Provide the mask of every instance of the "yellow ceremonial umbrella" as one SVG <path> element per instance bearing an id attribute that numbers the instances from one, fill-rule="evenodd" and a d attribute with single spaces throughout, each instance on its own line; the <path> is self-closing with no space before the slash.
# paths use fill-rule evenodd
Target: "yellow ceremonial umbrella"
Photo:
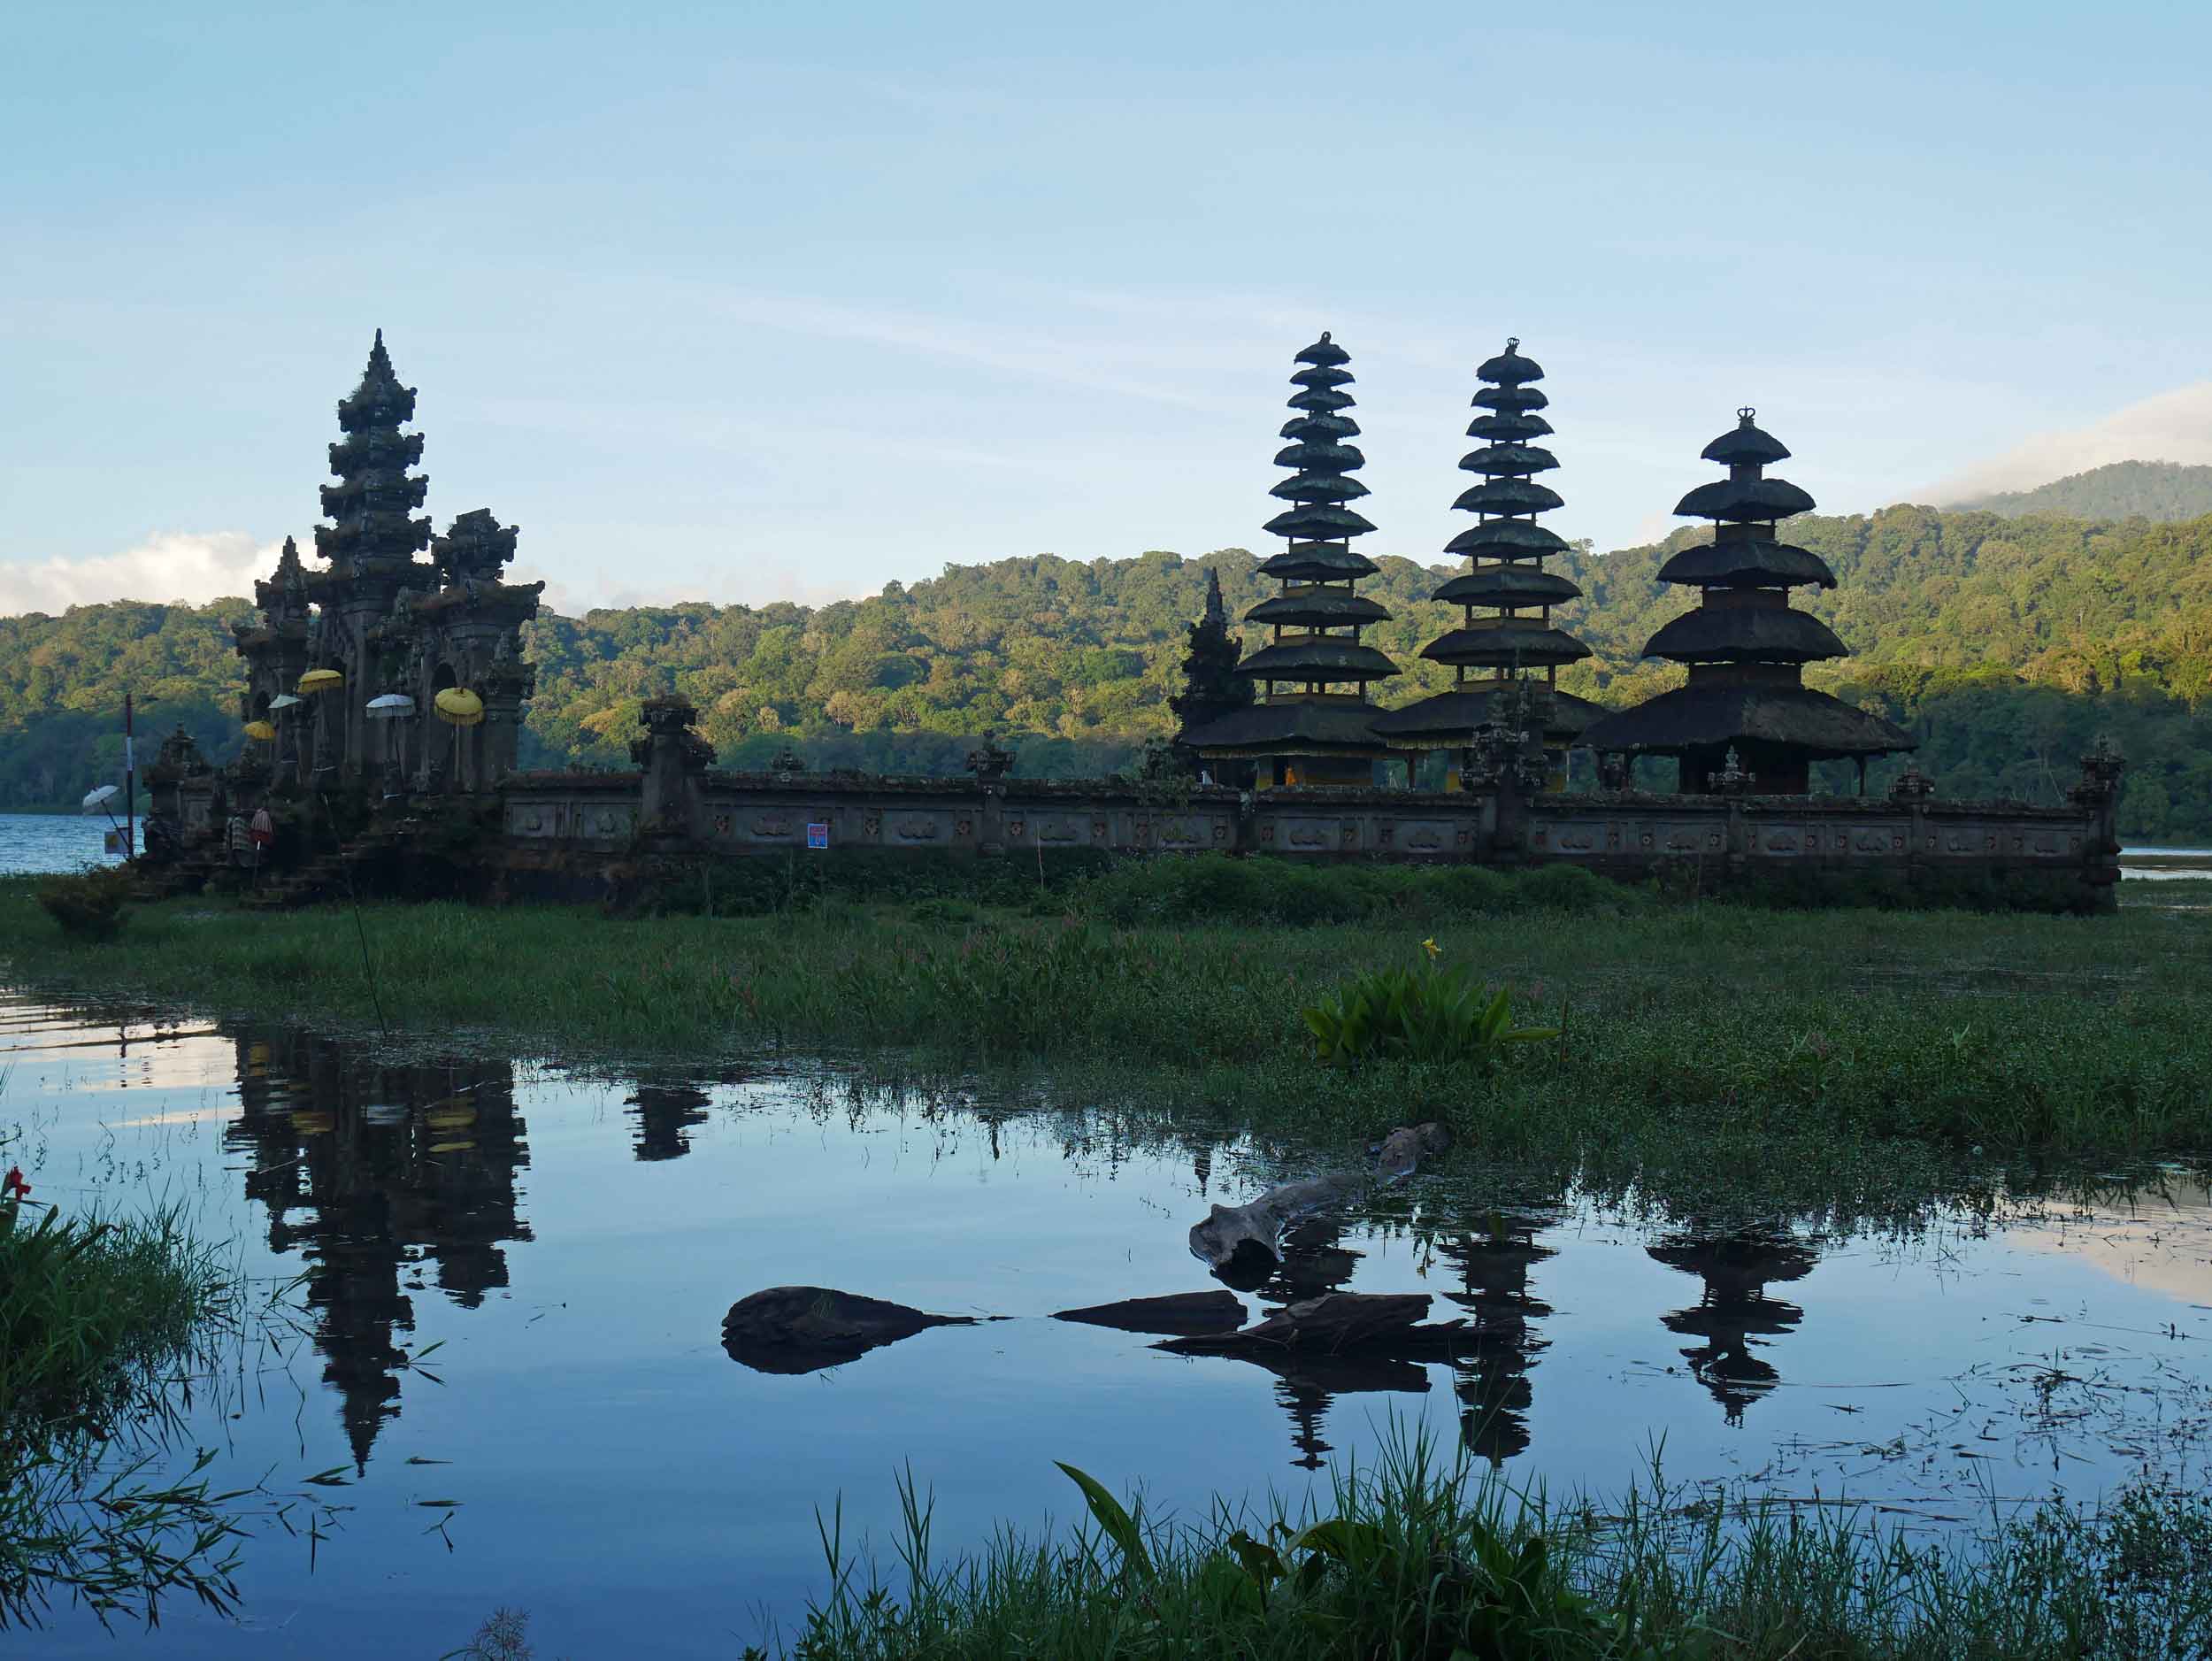
<path id="1" fill-rule="evenodd" d="M 273 741 L 277 735 L 276 729 L 273 724 L 265 719 L 257 719 L 245 724 L 243 729 L 244 735 L 252 740 L 262 742 Z"/>
<path id="2" fill-rule="evenodd" d="M 344 677 L 342 672 L 329 668 L 311 669 L 302 675 L 297 684 L 297 691 L 302 695 L 310 695 L 336 688 L 344 685 Z"/>
<path id="3" fill-rule="evenodd" d="M 442 720 L 456 727 L 473 726 L 481 722 L 484 716 L 484 705 L 479 695 L 465 688 L 448 688 L 438 692 L 434 702 L 436 712 Z"/>

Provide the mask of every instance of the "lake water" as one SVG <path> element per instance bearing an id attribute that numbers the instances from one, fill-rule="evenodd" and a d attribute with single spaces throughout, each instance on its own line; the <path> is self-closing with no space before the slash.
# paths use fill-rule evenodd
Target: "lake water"
<path id="1" fill-rule="evenodd" d="M 1479 1334 L 1463 1361 L 1286 1368 L 1162 1354 L 1146 1337 L 1048 1319 L 1058 1309 L 1215 1287 L 1185 1245 L 1189 1224 L 1263 1185 L 1250 1149 L 1193 1127 L 985 1095 L 935 1101 L 863 1089 L 829 1065 L 594 1078 L 500 1057 L 383 1052 L 273 1025 L 159 1025 L 0 999 L 0 1116 L 42 1200 L 125 1211 L 165 1197 L 241 1248 L 245 1273 L 265 1281 L 299 1276 L 301 1336 L 196 1400 L 185 1441 L 219 1450 L 213 1474 L 345 1507 L 317 1543 L 260 1520 L 245 1548 L 241 1625 L 173 1603 L 158 1631 L 106 1637 L 80 1615 L 9 1642 L 34 1656 L 430 1657 L 458 1645 L 495 1604 L 528 1608 L 538 1654 L 724 1656 L 822 1586 L 815 1515 L 841 1496 L 848 1533 L 888 1536 L 902 1469 L 936 1496 L 941 1549 L 1076 1509 L 1057 1459 L 1189 1513 L 1213 1496 L 1300 1495 L 1329 1457 L 1373 1452 L 1396 1415 L 1522 1480 L 1617 1493 L 1663 1438 L 1669 1478 L 1742 1481 L 1770 1494 L 1867 1496 L 1928 1530 L 1985 1517 L 1985 1502 L 2100 1494 L 2140 1473 L 2189 1473 L 2212 1426 L 2212 1201 L 2179 1173 L 2087 1205 L 2013 1198 L 1867 1232 L 1801 1215 L 1710 1225 L 1559 1189 L 1467 1200 L 1452 1158 L 1341 1223 L 1305 1228 L 1286 1268 L 1244 1302 L 1254 1313 L 1326 1288 L 1426 1292 Z M 783 1283 L 818 1284 L 1000 1323 L 932 1330 L 823 1372 L 754 1372 L 723 1351 L 718 1326 L 734 1299 Z M 303 1484 L 336 1466 L 345 1487 Z"/>
<path id="2" fill-rule="evenodd" d="M 117 857 L 104 851 L 104 840 L 110 827 L 105 816 L 0 814 L 0 875 L 58 873 L 81 869 L 90 865 L 115 863 Z M 123 821 L 119 811 L 115 825 L 119 828 Z"/>

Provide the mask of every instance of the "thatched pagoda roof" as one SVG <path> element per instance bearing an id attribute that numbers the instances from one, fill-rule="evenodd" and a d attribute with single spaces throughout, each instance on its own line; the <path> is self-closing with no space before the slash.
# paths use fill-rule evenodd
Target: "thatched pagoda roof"
<path id="1" fill-rule="evenodd" d="M 1461 532 L 1446 545 L 1446 553 L 1479 558 L 1509 558 L 1532 555 L 1541 556 L 1568 551 L 1570 544 L 1555 532 L 1529 521 L 1519 519 L 1492 519 Z"/>
<path id="2" fill-rule="evenodd" d="M 1780 605 L 1718 607 L 1709 604 L 1686 612 L 1663 626 L 1647 642 L 1642 654 L 1686 664 L 1704 662 L 1794 664 L 1848 656 L 1848 649 L 1825 623 L 1809 614 Z"/>
<path id="3" fill-rule="evenodd" d="M 1379 569 L 1373 561 L 1345 544 L 1325 542 L 1297 542 L 1262 562 L 1257 568 L 1263 576 L 1293 581 L 1334 581 L 1369 576 Z"/>
<path id="4" fill-rule="evenodd" d="M 1377 680 L 1396 675 L 1401 672 L 1387 654 L 1347 637 L 1291 638 L 1263 648 L 1241 659 L 1234 673 L 1247 678 L 1296 681 L 1315 681 L 1325 682 Z"/>
<path id="5" fill-rule="evenodd" d="M 1488 684 L 1471 688 L 1456 688 L 1376 715 L 1371 726 L 1379 735 L 1409 748 L 1435 747 L 1452 742 L 1471 739 L 1477 727 L 1504 718 L 1505 704 L 1500 695 L 1508 689 Z M 1574 737 L 1606 712 L 1601 705 L 1555 689 L 1548 692 L 1549 713 L 1543 724 L 1546 735 Z"/>
<path id="6" fill-rule="evenodd" d="M 1323 504 L 1305 504 L 1272 517 L 1263 528 L 1269 534 L 1295 540 L 1333 541 L 1372 532 L 1376 527 L 1362 515 L 1351 510 Z"/>
<path id="7" fill-rule="evenodd" d="M 1517 386 L 1543 378 L 1543 370 L 1535 361 L 1519 353 L 1517 339 L 1509 339 L 1505 351 L 1481 363 L 1477 369 L 1478 379 L 1507 386 Z"/>
<path id="8" fill-rule="evenodd" d="M 1245 612 L 1245 621 L 1275 625 L 1294 626 L 1340 627 L 1389 620 L 1391 614 L 1380 603 L 1344 588 L 1325 587 L 1293 591 L 1265 599 Z"/>
<path id="9" fill-rule="evenodd" d="M 1236 754 L 1289 754 L 1335 751 L 1380 752 L 1384 748 L 1370 725 L 1377 711 L 1372 705 L 1356 701 L 1334 702 L 1308 700 L 1252 704 L 1188 732 L 1183 742 L 1202 752 Z"/>
<path id="10" fill-rule="evenodd" d="M 1302 473 L 1272 487 L 1269 494 L 1278 498 L 1302 503 L 1343 503 L 1370 495 L 1369 488 L 1359 481 L 1340 474 L 1316 469 Z"/>
<path id="11" fill-rule="evenodd" d="M 1453 604 L 1513 607 L 1561 604 L 1580 597 L 1583 591 L 1571 581 L 1532 564 L 1504 564 L 1483 566 L 1449 580 L 1431 596 L 1437 601 Z"/>
<path id="12" fill-rule="evenodd" d="M 1563 505 L 1563 498 L 1547 487 L 1517 478 L 1494 479 L 1468 488 L 1456 498 L 1452 506 L 1461 511 L 1505 515 L 1520 515 L 1547 511 Z"/>
<path id="13" fill-rule="evenodd" d="M 1460 469 L 1494 477 L 1524 475 L 1557 468 L 1558 463 L 1551 452 L 1540 447 L 1511 442 L 1497 442 L 1467 453 L 1459 463 Z"/>
<path id="14" fill-rule="evenodd" d="M 1525 386 L 1484 387 L 1471 398 L 1471 404 L 1502 413 L 1531 411 L 1548 406 L 1548 397 L 1540 388 Z"/>
<path id="15" fill-rule="evenodd" d="M 1813 688 L 1790 685 L 1708 685 L 1681 687 L 1594 723 L 1582 735 L 1586 745 L 1609 752 L 1669 754 L 1752 740 L 1794 747 L 1816 758 L 1886 754 L 1916 748 L 1916 741 L 1892 723 Z"/>
<path id="16" fill-rule="evenodd" d="M 1701 458 L 1732 466 L 1748 464 L 1762 465 L 1788 458 L 1792 452 L 1778 440 L 1755 425 L 1755 410 L 1747 407 L 1739 411 L 1740 426 L 1710 442 L 1701 453 Z"/>
<path id="17" fill-rule="evenodd" d="M 1832 589 L 1838 586 L 1833 573 L 1823 558 L 1805 549 L 1772 541 L 1744 540 L 1703 544 L 1678 551 L 1663 565 L 1656 579 L 1662 582 L 1709 587 L 1786 587 L 1816 585 Z"/>
<path id="18" fill-rule="evenodd" d="M 1294 360 L 1299 364 L 1325 367 L 1339 367 L 1349 362 L 1350 355 L 1344 348 L 1333 342 L 1330 331 L 1325 331 L 1317 342 L 1295 353 Z"/>
<path id="19" fill-rule="evenodd" d="M 1693 488 L 1681 498 L 1674 511 L 1677 515 L 1741 522 L 1774 521 L 1813 510 L 1816 504 L 1810 495 L 1786 480 L 1747 477 L 1716 481 Z"/>
<path id="20" fill-rule="evenodd" d="M 1467 435 L 1494 442 L 1517 442 L 1550 434 L 1555 430 L 1545 418 L 1532 414 L 1491 414 L 1476 417 L 1466 429 Z"/>
<path id="21" fill-rule="evenodd" d="M 1451 630 L 1422 648 L 1420 657 L 1446 664 L 1509 667 L 1517 663 L 1525 668 L 1571 664 L 1592 656 L 1591 649 L 1563 631 L 1535 621 L 1505 618 L 1486 626 Z"/>
<path id="22" fill-rule="evenodd" d="M 1355 418 L 1327 412 L 1312 412 L 1294 416 L 1281 427 L 1279 435 L 1286 440 L 1304 442 L 1331 442 L 1358 436 L 1360 429 Z"/>

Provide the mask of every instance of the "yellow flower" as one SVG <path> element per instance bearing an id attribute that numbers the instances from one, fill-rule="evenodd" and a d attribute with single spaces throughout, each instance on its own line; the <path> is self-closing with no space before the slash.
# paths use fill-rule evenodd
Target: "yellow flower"
<path id="1" fill-rule="evenodd" d="M 1440 949 L 1432 937 L 1423 940 L 1421 943 L 1423 949 L 1433 959 L 1440 956 Z"/>

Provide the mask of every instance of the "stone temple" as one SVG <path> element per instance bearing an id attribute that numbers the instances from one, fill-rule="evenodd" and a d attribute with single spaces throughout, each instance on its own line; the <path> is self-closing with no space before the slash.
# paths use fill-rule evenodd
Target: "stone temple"
<path id="1" fill-rule="evenodd" d="M 234 884 L 273 906 L 352 891 L 610 899 L 741 859 L 1015 857 L 1037 863 L 1210 851 L 1325 860 L 1578 865 L 1611 877 L 1711 889 L 1766 882 L 1803 897 L 1873 888 L 1935 897 L 1966 895 L 2075 910 L 2108 910 L 2117 873 L 2114 815 L 2123 764 L 2100 746 L 2062 805 L 1952 801 L 1915 768 L 1878 799 L 1863 795 L 1865 759 L 1911 749 L 1909 734 L 1801 681 L 1803 666 L 1847 651 L 1828 626 L 1788 602 L 1793 588 L 1835 585 L 1826 563 L 1782 536 L 1811 496 L 1765 470 L 1789 455 L 1747 410 L 1702 452 L 1727 475 L 1687 493 L 1677 511 L 1714 524 L 1713 540 L 1677 551 L 1658 575 L 1699 598 L 1652 637 L 1646 654 L 1684 666 L 1684 685 L 1609 712 L 1558 684 L 1589 650 L 1574 634 L 1575 581 L 1548 566 L 1568 545 L 1542 519 L 1561 510 L 1542 369 L 1515 341 L 1479 365 L 1458 508 L 1475 519 L 1444 550 L 1468 562 L 1432 596 L 1458 617 L 1420 651 L 1453 673 L 1446 690 L 1392 705 L 1379 693 L 1402 668 L 1366 634 L 1390 616 L 1360 585 L 1378 572 L 1348 350 L 1327 333 L 1296 353 L 1269 533 L 1285 543 L 1256 568 L 1276 589 L 1245 613 L 1240 638 L 1210 571 L 1171 709 L 1179 735 L 1139 776 L 1078 781 L 1020 778 L 1016 754 L 981 735 L 964 779 L 812 773 L 789 751 L 767 773 L 720 772 L 685 699 L 644 699 L 629 771 L 522 771 L 520 730 L 535 679 L 524 642 L 544 585 L 507 581 L 519 532 L 477 507 L 434 533 L 415 404 L 379 332 L 357 385 L 341 401 L 310 557 L 291 540 L 254 595 L 261 616 L 235 638 L 242 669 L 240 751 L 218 768 L 180 730 L 150 765 L 147 883 L 169 891 Z M 1857 761 L 1861 795 L 1814 795 L 1814 763 Z M 1672 757 L 1675 789 L 1630 788 L 1632 762 Z M 1446 788 L 1415 788 L 1424 757 L 1444 757 Z M 248 820 L 266 812 L 274 840 L 249 853 Z M 1579 748 L 1595 758 L 1571 791 L 1567 757 Z"/>

